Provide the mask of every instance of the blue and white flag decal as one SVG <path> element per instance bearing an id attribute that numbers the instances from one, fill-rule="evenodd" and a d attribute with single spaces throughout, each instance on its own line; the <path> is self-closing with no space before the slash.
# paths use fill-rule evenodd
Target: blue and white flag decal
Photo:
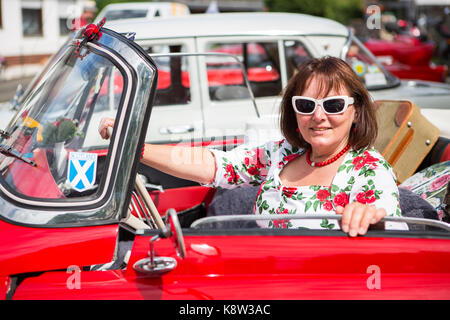
<path id="1" fill-rule="evenodd" d="M 95 184 L 97 163 L 97 154 L 93 153 L 75 152 L 69 152 L 69 162 L 67 174 L 68 181 L 73 189 L 80 192 L 85 191 L 91 188 Z"/>

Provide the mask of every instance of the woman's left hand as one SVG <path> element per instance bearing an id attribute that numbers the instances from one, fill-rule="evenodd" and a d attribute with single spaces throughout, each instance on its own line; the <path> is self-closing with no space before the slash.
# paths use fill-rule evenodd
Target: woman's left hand
<path id="1" fill-rule="evenodd" d="M 336 214 L 342 214 L 341 225 L 341 229 L 352 237 L 359 235 L 365 235 L 370 225 L 378 223 L 382 218 L 386 216 L 386 211 L 383 209 L 378 209 L 374 207 L 376 206 L 362 204 L 357 202 L 353 202 L 345 206 L 345 208 L 339 205 L 336 209 Z"/>

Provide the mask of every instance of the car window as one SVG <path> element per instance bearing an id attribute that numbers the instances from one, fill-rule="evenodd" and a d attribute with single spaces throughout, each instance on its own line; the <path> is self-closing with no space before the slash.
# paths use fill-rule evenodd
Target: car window
<path id="1" fill-rule="evenodd" d="M 104 159 L 100 160 L 98 154 L 94 149 L 108 149 L 109 140 L 102 140 L 98 133 L 98 124 L 102 117 L 115 117 L 121 98 L 126 86 L 122 73 L 109 59 L 83 48 L 82 56 L 76 57 L 75 51 L 68 51 L 41 79 L 49 79 L 42 81 L 25 100 L 18 116 L 12 124 L 9 131 L 11 137 L 1 140 L 2 147 L 15 151 L 17 156 L 0 155 L 0 166 L 4 181 L 17 193 L 30 198 L 51 199 L 59 199 L 88 196 L 97 192 L 102 179 L 102 168 Z"/>
<path id="2" fill-rule="evenodd" d="M 281 90 L 281 82 L 279 62 L 278 46 L 276 42 L 218 43 L 220 42 L 208 43 L 206 47 L 206 52 L 225 53 L 236 55 L 241 63 L 243 63 L 255 97 L 276 96 Z M 244 86 L 244 79 L 238 63 L 232 63 L 229 58 L 214 57 L 209 59 L 207 63 L 207 70 L 209 91 L 211 100 L 224 100 L 214 94 L 220 87 L 235 86 Z M 226 99 L 241 98 L 239 95 L 235 96 L 229 95 Z"/>
<path id="3" fill-rule="evenodd" d="M 148 10 L 146 9 L 123 9 L 119 10 L 117 9 L 115 10 L 107 11 L 105 15 L 106 20 L 108 21 L 124 19 L 142 18 L 146 18 Z"/>
<path id="4" fill-rule="evenodd" d="M 157 57 L 153 57 L 158 69 L 158 80 L 157 89 L 154 106 L 159 106 L 181 104 L 189 104 L 191 101 L 190 80 L 187 57 L 181 57 L 177 56 L 171 57 Z M 150 55 L 155 54 L 159 54 L 178 53 L 186 51 L 184 45 L 154 45 L 146 48 L 146 50 Z"/>
<path id="5" fill-rule="evenodd" d="M 312 58 L 305 47 L 301 42 L 293 40 L 287 40 L 283 42 L 285 52 L 285 56 L 287 68 L 287 76 L 289 80 L 296 72 L 301 64 L 306 61 Z"/>
<path id="6" fill-rule="evenodd" d="M 345 60 L 351 67 L 368 89 L 377 89 L 395 86 L 398 82 L 398 79 L 388 72 L 364 46 L 360 42 L 356 37 L 352 37 L 348 47 L 345 48 L 347 51 L 345 55 Z"/>

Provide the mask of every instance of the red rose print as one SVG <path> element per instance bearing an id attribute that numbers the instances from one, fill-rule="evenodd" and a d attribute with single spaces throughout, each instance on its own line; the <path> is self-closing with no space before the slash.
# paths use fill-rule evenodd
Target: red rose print
<path id="1" fill-rule="evenodd" d="M 324 189 L 322 189 L 318 191 L 316 195 L 317 199 L 321 201 L 322 202 L 326 200 L 330 195 L 329 191 Z"/>
<path id="2" fill-rule="evenodd" d="M 331 201 L 327 200 L 323 205 L 323 208 L 328 211 L 331 211 L 333 209 L 333 205 Z"/>
<path id="3" fill-rule="evenodd" d="M 434 191 L 439 189 L 446 184 L 447 184 L 448 181 L 450 181 L 450 174 L 446 174 L 446 175 L 440 177 L 431 183 L 429 190 L 430 191 Z"/>
<path id="4" fill-rule="evenodd" d="M 258 174 L 259 172 L 259 171 L 256 167 L 252 166 L 248 168 L 248 173 L 253 176 L 254 175 Z"/>
<path id="5" fill-rule="evenodd" d="M 374 191 L 373 190 L 369 190 L 367 191 L 358 193 L 356 197 L 356 201 L 363 204 L 368 204 L 372 203 L 376 201 L 376 199 L 374 195 Z"/>
<path id="6" fill-rule="evenodd" d="M 363 192 L 359 192 L 361 193 L 358 193 L 356 197 L 356 201 L 363 204 L 366 204 L 365 193 Z"/>
<path id="7" fill-rule="evenodd" d="M 364 164 L 368 164 L 370 169 L 375 169 L 377 166 L 376 162 L 380 160 L 379 159 L 371 156 L 369 152 L 368 151 L 364 151 L 364 157 L 365 155 Z"/>
<path id="8" fill-rule="evenodd" d="M 255 150 L 255 155 L 253 156 L 253 160 L 258 169 L 259 168 L 265 167 L 265 157 L 264 159 L 265 154 L 264 150 L 260 148 L 259 148 Z"/>
<path id="9" fill-rule="evenodd" d="M 283 161 L 288 162 L 298 157 L 300 155 L 298 154 L 289 154 L 291 155 L 286 155 L 283 159 Z"/>
<path id="10" fill-rule="evenodd" d="M 282 191 L 285 196 L 289 198 L 290 198 L 296 193 L 297 189 L 296 187 L 283 187 Z"/>
<path id="11" fill-rule="evenodd" d="M 363 157 L 359 156 L 353 159 L 352 163 L 354 166 L 355 170 L 358 170 L 362 168 L 364 164 L 364 160 Z"/>
<path id="12" fill-rule="evenodd" d="M 341 192 L 334 197 L 333 201 L 336 206 L 340 206 L 345 207 L 349 202 L 349 195 L 344 192 Z"/>
<path id="13" fill-rule="evenodd" d="M 237 183 L 237 182 L 240 177 L 235 171 L 233 166 L 231 164 L 227 164 L 225 169 L 226 169 L 227 174 L 224 175 L 224 177 L 228 177 L 227 181 L 230 183 Z"/>
<path id="14" fill-rule="evenodd" d="M 375 202 L 376 199 L 374 195 L 374 191 L 372 190 L 368 190 L 365 194 L 365 196 L 367 200 L 366 204 L 367 203 L 371 203 Z"/>
<path id="15" fill-rule="evenodd" d="M 283 211 L 280 211 L 280 208 L 277 208 L 276 211 L 277 214 L 289 214 L 289 213 L 288 209 L 283 209 Z"/>
<path id="16" fill-rule="evenodd" d="M 273 220 L 272 222 L 275 228 L 287 228 L 287 224 L 288 220 Z"/>
<path id="17" fill-rule="evenodd" d="M 369 169 L 373 169 L 377 168 L 377 163 L 375 162 L 379 161 L 379 159 L 371 156 L 369 152 L 368 151 L 364 151 L 363 156 L 359 156 L 354 158 L 352 162 L 354 166 L 355 170 L 360 170 L 363 166 L 368 165 Z"/>
<path id="18" fill-rule="evenodd" d="M 258 169 L 265 167 L 266 165 L 264 157 L 264 150 L 260 148 L 256 149 L 255 149 L 253 154 L 252 156 L 252 152 L 248 152 L 245 154 L 249 156 L 245 158 L 244 159 L 244 163 L 247 167 L 251 166 L 255 166 Z"/>

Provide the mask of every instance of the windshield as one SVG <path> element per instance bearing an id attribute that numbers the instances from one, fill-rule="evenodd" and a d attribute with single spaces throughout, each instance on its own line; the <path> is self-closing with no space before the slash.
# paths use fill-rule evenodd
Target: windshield
<path id="1" fill-rule="evenodd" d="M 399 84 L 399 79 L 394 76 L 382 66 L 369 50 L 355 37 L 352 34 L 349 39 L 348 45 L 344 47 L 342 54 L 344 60 L 348 63 L 363 82 L 368 90 L 384 89 L 386 88 L 395 86 Z"/>
<path id="2" fill-rule="evenodd" d="M 41 75 L 41 80 L 24 101 L 22 107 L 8 129 L 9 137 L 4 137 L 1 141 L 1 147 L 11 152 L 0 155 L 0 170 L 4 179 L 13 190 L 28 197 L 54 199 L 91 194 L 96 191 L 100 178 L 96 177 L 99 165 L 96 150 L 104 150 L 108 148 L 109 140 L 102 140 L 98 133 L 98 123 L 102 117 L 115 117 L 124 87 L 123 77 L 119 69 L 106 58 L 83 47 L 78 58 L 74 50 L 66 50 L 55 64 Z M 22 157 L 12 157 L 11 151 Z M 27 160 L 36 163 L 34 167 Z M 85 173 L 77 177 L 80 172 Z"/>

